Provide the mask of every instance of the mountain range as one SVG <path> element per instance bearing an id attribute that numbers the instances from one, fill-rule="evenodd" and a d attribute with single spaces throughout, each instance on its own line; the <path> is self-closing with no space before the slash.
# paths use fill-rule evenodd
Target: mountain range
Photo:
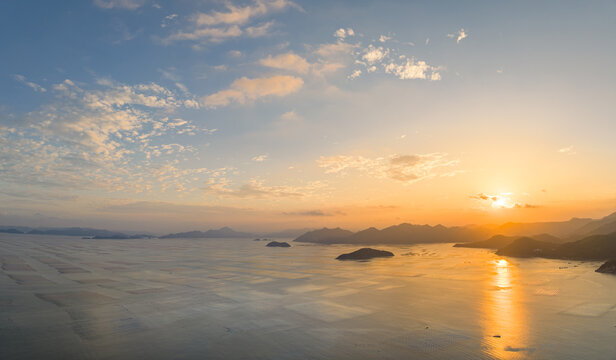
<path id="1" fill-rule="evenodd" d="M 356 232 L 337 228 L 325 228 L 308 232 L 298 237 L 293 241 L 323 244 L 405 244 L 450 242 L 469 243 L 467 247 L 475 247 L 498 248 L 507 245 L 522 236 L 533 236 L 535 240 L 553 243 L 562 243 L 580 239 L 590 235 L 605 234 L 616 231 L 616 212 L 598 220 L 575 218 L 560 222 L 508 223 L 499 226 L 489 225 L 475 225 L 456 227 L 446 227 L 442 225 L 417 225 L 405 223 L 388 227 L 380 230 L 373 227 Z M 486 240 L 476 241 L 480 239 L 488 239 Z M 462 244 L 458 246 L 466 246 Z"/>
<path id="2" fill-rule="evenodd" d="M 616 231 L 609 234 L 595 235 L 587 236 L 580 240 L 559 244 L 534 239 L 527 237 L 522 237 L 517 239 L 510 244 L 496 251 L 496 255 L 518 257 L 538 257 L 577 260 L 597 260 L 616 259 Z"/>
<path id="3" fill-rule="evenodd" d="M 193 231 L 169 234 L 158 237 L 162 239 L 175 238 L 246 238 L 255 237 L 256 235 L 251 233 L 241 232 L 236 231 L 228 227 L 223 227 L 219 229 L 212 229 L 205 231 Z"/>
<path id="4" fill-rule="evenodd" d="M 74 236 L 89 237 L 99 239 L 135 239 L 148 237 L 152 237 L 152 235 L 146 234 L 134 234 L 128 235 L 122 232 L 112 231 L 101 229 L 74 227 L 65 227 L 35 228 L 20 226 L 0 226 L 0 233 L 20 234 L 39 235 L 64 236 Z"/>
<path id="5" fill-rule="evenodd" d="M 183 238 L 241 238 L 262 237 L 281 238 L 296 237 L 294 241 L 323 244 L 401 244 L 457 242 L 466 247 L 482 247 L 498 249 L 510 244 L 520 237 L 529 236 L 535 240 L 553 243 L 561 243 L 579 240 L 588 236 L 607 234 L 616 231 L 616 212 L 600 219 L 576 218 L 561 222 L 507 223 L 500 225 L 475 225 L 448 227 L 441 225 L 432 226 L 404 223 L 380 229 L 372 227 L 356 232 L 338 228 L 323 228 L 318 230 L 302 229 L 292 229 L 269 233 L 253 233 L 236 231 L 228 227 L 203 231 L 193 231 L 167 234 L 159 237 L 164 239 Z M 23 226 L 0 226 L 0 233 L 79 236 L 97 239 L 134 239 L 153 236 L 148 234 L 127 234 L 109 230 L 77 227 L 55 228 L 34 228 Z"/>

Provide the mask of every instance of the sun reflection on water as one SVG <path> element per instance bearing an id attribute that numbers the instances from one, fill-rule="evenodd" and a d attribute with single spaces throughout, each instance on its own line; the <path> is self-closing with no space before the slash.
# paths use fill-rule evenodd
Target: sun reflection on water
<path id="1" fill-rule="evenodd" d="M 494 260 L 490 265 L 492 272 L 487 281 L 485 292 L 485 298 L 483 303 L 484 325 L 483 349 L 489 355 L 499 359 L 514 359 L 524 355 L 526 335 L 524 312 L 521 300 L 521 291 L 518 287 L 520 283 L 514 282 L 517 275 L 517 268 L 504 259 Z"/>

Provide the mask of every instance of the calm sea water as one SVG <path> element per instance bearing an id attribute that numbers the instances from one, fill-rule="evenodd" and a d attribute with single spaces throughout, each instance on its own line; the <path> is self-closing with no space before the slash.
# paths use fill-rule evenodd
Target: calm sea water
<path id="1" fill-rule="evenodd" d="M 600 263 L 536 259 L 511 259 L 499 257 L 487 250 L 455 248 L 450 244 L 404 246 L 373 246 L 396 253 L 394 258 L 357 262 L 336 262 L 335 256 L 359 248 L 345 245 L 323 246 L 292 243 L 293 248 L 266 248 L 265 243 L 245 239 L 87 240 L 70 237 L 52 237 L 0 234 L 0 359 L 36 358 L 224 359 L 364 359 L 616 359 L 616 276 L 594 273 Z"/>

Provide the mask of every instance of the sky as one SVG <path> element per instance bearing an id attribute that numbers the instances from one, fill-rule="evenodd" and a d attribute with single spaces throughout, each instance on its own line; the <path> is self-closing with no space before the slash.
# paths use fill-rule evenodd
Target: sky
<path id="1" fill-rule="evenodd" d="M 317 1 L 263 0 L 246 1 L 158 0 L 1 1 L 0 8 L 0 225 L 86 226 L 160 233 L 227 226 L 242 230 L 270 230 L 342 226 L 351 229 L 386 226 L 403 222 L 454 225 L 567 219 L 571 217 L 600 217 L 616 210 L 616 121 L 615 117 L 616 3 L 612 1 Z"/>

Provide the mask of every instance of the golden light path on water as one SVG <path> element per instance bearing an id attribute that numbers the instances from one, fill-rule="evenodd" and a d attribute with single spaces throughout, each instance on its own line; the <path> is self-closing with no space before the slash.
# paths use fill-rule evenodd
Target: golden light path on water
<path id="1" fill-rule="evenodd" d="M 526 357 L 532 349 L 528 348 L 526 344 L 527 336 L 527 325 L 522 298 L 522 291 L 519 287 L 519 282 L 516 282 L 517 268 L 505 259 L 491 261 L 493 271 L 488 279 L 485 289 L 485 297 L 483 313 L 484 317 L 483 328 L 484 334 L 482 348 L 488 354 L 498 359 L 517 359 Z"/>

